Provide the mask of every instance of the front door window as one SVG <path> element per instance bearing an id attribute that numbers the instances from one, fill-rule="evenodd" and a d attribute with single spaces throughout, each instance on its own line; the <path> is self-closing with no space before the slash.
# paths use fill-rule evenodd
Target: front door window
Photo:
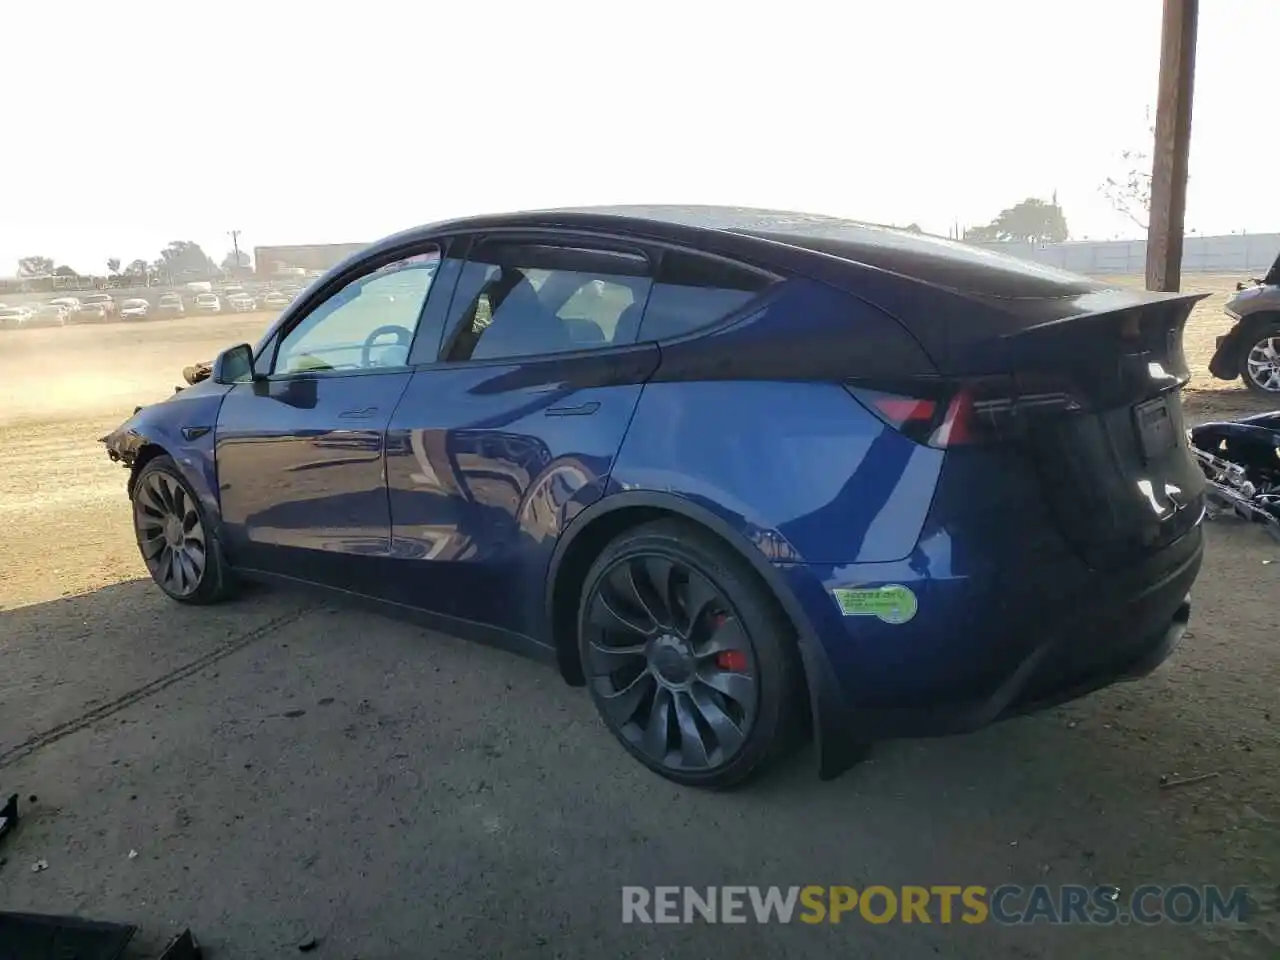
<path id="1" fill-rule="evenodd" d="M 395 261 L 353 280 L 318 305 L 282 338 L 272 372 L 277 375 L 311 372 L 351 371 L 405 367 L 411 344 L 440 259 L 438 248 L 412 257 Z"/>

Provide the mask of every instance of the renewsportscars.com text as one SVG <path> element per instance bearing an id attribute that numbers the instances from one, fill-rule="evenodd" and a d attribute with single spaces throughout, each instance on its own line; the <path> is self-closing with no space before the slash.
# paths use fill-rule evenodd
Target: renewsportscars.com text
<path id="1" fill-rule="evenodd" d="M 789 886 L 654 887 L 628 886 L 622 888 L 622 918 L 624 923 L 757 923 L 761 924 L 866 922 L 871 924 L 912 923 L 1025 925 L 1034 923 L 1103 925 L 1118 924 L 1201 924 L 1244 920 L 1250 905 L 1247 887 L 1224 888 L 1203 885 L 1139 886 L 1123 897 L 1115 886 L 1064 885 L 1006 886 L 989 887 L 977 885 L 889 886 Z"/>

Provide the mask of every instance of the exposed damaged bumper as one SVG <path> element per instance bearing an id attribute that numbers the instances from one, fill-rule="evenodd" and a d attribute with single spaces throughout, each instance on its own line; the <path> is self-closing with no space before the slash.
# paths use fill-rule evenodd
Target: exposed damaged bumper
<path id="1" fill-rule="evenodd" d="M 127 467 L 131 467 L 138 451 L 144 442 L 142 437 L 130 428 L 127 423 L 109 434 L 99 438 L 99 442 L 105 445 L 107 454 L 111 461 L 121 463 Z M 144 408 L 140 407 L 135 408 L 135 415 Z"/>
<path id="2" fill-rule="evenodd" d="M 139 450 L 147 441 L 134 427 L 136 416 L 146 408 L 142 405 L 136 405 L 133 410 L 131 417 L 109 434 L 99 438 L 99 442 L 105 446 L 109 458 L 114 462 L 119 462 L 127 467 L 131 467 Z M 193 386 L 208 379 L 212 372 L 212 361 L 201 361 L 183 368 L 183 378 L 188 386 Z M 174 394 L 182 392 L 186 388 L 181 385 L 175 385 Z"/>

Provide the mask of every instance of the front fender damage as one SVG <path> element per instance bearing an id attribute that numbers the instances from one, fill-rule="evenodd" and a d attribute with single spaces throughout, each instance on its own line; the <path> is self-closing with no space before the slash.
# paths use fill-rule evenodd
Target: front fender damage
<path id="1" fill-rule="evenodd" d="M 147 443 L 147 439 L 127 423 L 108 434 L 98 439 L 105 446 L 108 457 L 113 462 L 120 463 L 127 468 L 131 468 L 136 460 L 139 452 Z M 139 407 L 135 410 L 135 414 L 143 408 Z"/>

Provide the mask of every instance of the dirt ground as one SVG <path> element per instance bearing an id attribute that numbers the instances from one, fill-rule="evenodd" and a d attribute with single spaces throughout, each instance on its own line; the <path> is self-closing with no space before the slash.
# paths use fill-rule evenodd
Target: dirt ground
<path id="1" fill-rule="evenodd" d="M 264 590 L 211 610 L 189 611 L 164 600 L 145 577 L 132 537 L 122 469 L 108 461 L 96 440 L 141 404 L 171 393 L 184 365 L 259 335 L 271 319 L 265 313 L 0 333 L 0 793 L 21 792 L 26 821 L 0 844 L 0 906 L 138 922 L 145 955 L 188 924 L 219 957 L 280 957 L 306 935 L 321 938 L 317 956 L 375 958 L 442 956 L 595 957 L 849 956 L 870 957 L 1280 957 L 1280 633 L 1276 626 L 1280 547 L 1257 530 L 1223 521 L 1210 524 L 1208 557 L 1195 591 L 1192 629 L 1180 652 L 1152 677 L 970 736 L 882 745 L 870 762 L 829 784 L 816 782 L 809 755 L 747 792 L 719 795 L 676 789 L 629 762 L 596 721 L 587 699 L 541 665 L 403 625 Z M 857 920 L 823 927 L 623 926 L 622 884 L 1110 884 L 1131 891 L 1138 883 L 1248 885 L 1259 909 L 1242 927 L 873 926 Z M 1237 384 L 1214 383 L 1205 371 L 1233 278 L 1189 276 L 1184 286 L 1213 292 L 1196 310 L 1185 341 L 1196 376 L 1185 397 L 1193 421 L 1264 409 Z M 1216 774 L 1193 786 L 1161 790 L 1160 778 Z"/>

